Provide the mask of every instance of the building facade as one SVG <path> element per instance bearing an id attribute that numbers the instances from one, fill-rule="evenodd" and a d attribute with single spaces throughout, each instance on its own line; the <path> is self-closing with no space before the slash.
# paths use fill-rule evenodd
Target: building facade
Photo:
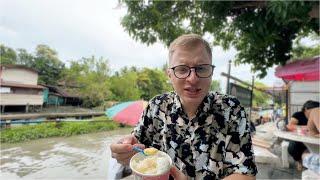
<path id="1" fill-rule="evenodd" d="M 19 109 L 24 108 L 27 113 L 30 107 L 41 106 L 43 105 L 43 91 L 44 87 L 39 85 L 38 84 L 38 73 L 36 70 L 20 65 L 2 65 L 0 68 L 0 104 L 2 113 L 6 111 L 6 109 L 15 109 L 13 108 Z"/>

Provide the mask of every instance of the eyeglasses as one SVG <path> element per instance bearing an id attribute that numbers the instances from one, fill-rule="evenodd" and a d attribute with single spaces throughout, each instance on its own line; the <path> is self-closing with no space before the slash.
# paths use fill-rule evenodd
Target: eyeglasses
<path id="1" fill-rule="evenodd" d="M 215 67 L 214 65 L 208 64 L 202 64 L 194 67 L 190 67 L 186 65 L 179 65 L 171 68 L 169 68 L 173 70 L 175 76 L 180 79 L 184 79 L 190 76 L 191 72 L 191 69 L 194 69 L 197 76 L 197 77 L 202 78 L 207 78 L 211 76 Z"/>

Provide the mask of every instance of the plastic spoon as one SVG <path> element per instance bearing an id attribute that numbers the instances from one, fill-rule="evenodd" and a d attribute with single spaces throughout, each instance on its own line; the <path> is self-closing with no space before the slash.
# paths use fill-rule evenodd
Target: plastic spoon
<path id="1" fill-rule="evenodd" d="M 150 148 L 142 149 L 136 146 L 134 146 L 133 149 L 134 150 L 141 153 L 145 155 L 145 156 L 157 154 L 156 153 L 159 151 L 155 148 Z"/>
<path id="2" fill-rule="evenodd" d="M 134 151 L 139 152 L 146 156 L 148 155 L 146 154 L 145 154 L 144 150 L 136 146 L 134 146 L 133 149 Z"/>

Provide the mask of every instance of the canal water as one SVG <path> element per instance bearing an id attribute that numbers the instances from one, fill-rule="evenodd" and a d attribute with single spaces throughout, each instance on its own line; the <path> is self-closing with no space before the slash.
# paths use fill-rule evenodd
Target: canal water
<path id="1" fill-rule="evenodd" d="M 131 127 L 107 132 L 96 133 L 69 137 L 50 138 L 31 141 L 22 143 L 10 144 L 1 143 L 0 171 L 1 169 L 0 179 L 64 179 L 108 179 L 108 163 L 111 156 L 109 145 L 113 142 L 115 142 L 132 131 Z"/>

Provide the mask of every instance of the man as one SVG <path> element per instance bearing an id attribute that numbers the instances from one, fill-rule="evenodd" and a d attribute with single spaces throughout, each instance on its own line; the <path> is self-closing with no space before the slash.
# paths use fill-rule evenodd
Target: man
<path id="1" fill-rule="evenodd" d="M 286 128 L 290 131 L 296 131 L 296 126 L 307 126 L 309 117 L 312 110 L 313 109 L 319 107 L 319 102 L 315 101 L 309 100 L 304 103 L 302 108 L 301 111 L 295 112 L 292 116 Z M 289 144 L 288 149 L 288 153 L 292 156 L 295 161 L 297 170 L 301 171 L 303 169 L 302 162 L 302 156 L 305 151 L 307 151 L 307 147 L 301 142 L 294 141 L 290 141 Z"/>
<path id="2" fill-rule="evenodd" d="M 127 164 L 134 153 L 132 151 L 132 146 L 138 146 L 142 148 L 150 146 L 154 147 L 168 153 L 174 162 L 174 166 L 170 171 L 172 176 L 176 179 L 254 179 L 257 171 L 254 161 L 249 125 L 244 108 L 240 106 L 239 101 L 233 97 L 228 96 L 217 93 L 209 92 L 212 75 L 214 67 L 212 64 L 212 53 L 209 44 L 198 35 L 192 34 L 187 34 L 179 37 L 170 44 L 169 51 L 169 67 L 167 73 L 175 91 L 157 96 L 150 100 L 149 104 L 145 110 L 139 123 L 134 130 L 132 135 L 126 137 L 116 144 L 111 144 L 112 157 L 122 164 Z"/>
<path id="3" fill-rule="evenodd" d="M 320 169 L 320 156 L 319 151 L 317 152 L 309 152 L 307 149 L 302 155 L 302 161 L 304 166 L 310 170 L 317 173 L 316 177 L 313 179 L 319 179 Z M 318 107 L 310 110 L 310 112 L 308 116 L 308 122 L 307 126 L 309 135 L 314 136 L 319 139 L 320 135 L 320 108 Z"/>

